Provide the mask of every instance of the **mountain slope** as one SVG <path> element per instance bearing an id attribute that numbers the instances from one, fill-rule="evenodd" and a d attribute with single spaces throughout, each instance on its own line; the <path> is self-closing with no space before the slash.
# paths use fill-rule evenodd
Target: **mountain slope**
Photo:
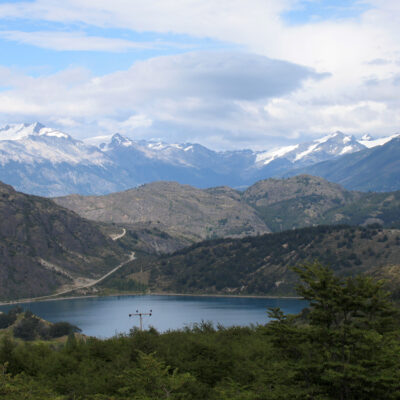
<path id="1" fill-rule="evenodd" d="M 317 177 L 303 175 L 285 179 L 271 179 L 259 181 L 242 193 L 226 187 L 220 187 L 202 190 L 186 185 L 170 182 L 161 182 L 145 185 L 139 188 L 103 196 L 82 196 L 74 195 L 53 199 L 59 204 L 74 211 L 80 215 L 91 220 L 126 225 L 139 223 L 157 228 L 177 238 L 195 241 L 216 237 L 230 237 L 252 235 L 271 231 L 276 232 L 284 230 L 324 224 L 341 224 L 362 225 L 378 223 L 386 227 L 400 226 L 400 191 L 389 193 L 365 193 L 349 191 L 338 185 Z"/>
<path id="2" fill-rule="evenodd" d="M 337 159 L 323 162 L 297 170 L 292 171 L 286 175 L 291 176 L 305 173 L 322 177 L 329 180 L 340 184 L 346 188 L 356 190 L 367 191 L 371 190 L 376 191 L 391 191 L 398 190 L 400 186 L 400 137 L 396 137 L 385 144 L 350 154 L 345 155 Z"/>
<path id="3" fill-rule="evenodd" d="M 59 196 L 75 193 L 86 195 L 99 195 L 129 189 L 143 184 L 161 180 L 174 181 L 202 188 L 217 186 L 228 186 L 236 188 L 245 188 L 261 179 L 281 175 L 295 168 L 302 168 L 323 161 L 335 159 L 343 155 L 380 145 L 385 142 L 386 138 L 375 140 L 364 138 L 360 140 L 340 132 L 336 132 L 313 141 L 262 151 L 243 150 L 233 151 L 213 151 L 201 145 L 192 143 L 176 144 L 169 144 L 157 141 L 133 140 L 118 134 L 108 137 L 92 138 L 84 141 L 76 140 L 66 133 L 35 123 L 8 125 L 0 129 L 0 180 L 12 185 L 18 190 L 42 196 Z"/>
<path id="4" fill-rule="evenodd" d="M 208 149 L 201 145 L 188 143 L 182 144 L 168 144 L 161 142 L 135 141 L 117 134 L 112 137 L 109 143 L 105 142 L 100 144 L 99 148 L 111 159 L 123 167 L 138 182 L 144 183 L 159 180 L 172 180 L 202 188 L 221 185 L 225 186 L 238 187 L 248 186 L 258 180 L 276 175 L 297 167 L 307 166 L 322 161 L 338 157 L 342 154 L 355 152 L 367 148 L 352 136 L 345 135 L 340 131 L 313 141 L 260 152 L 254 152 L 249 150 L 217 152 Z"/>
<path id="5" fill-rule="evenodd" d="M 332 267 L 336 273 L 346 276 L 362 273 L 376 274 L 381 270 L 383 275 L 388 267 L 400 268 L 400 230 L 394 230 L 341 226 L 320 226 L 240 239 L 223 239 L 203 242 L 181 250 L 171 255 L 166 255 L 158 259 L 143 260 L 141 264 L 133 264 L 124 269 L 116 278 L 142 279 L 142 283 L 146 283 L 151 290 L 158 292 L 256 295 L 295 295 L 296 275 L 290 270 L 291 266 L 316 260 Z"/>
<path id="6" fill-rule="evenodd" d="M 315 140 L 311 142 L 301 143 L 296 145 L 283 147 L 273 150 L 259 153 L 257 156 L 257 163 L 260 165 L 267 165 L 273 161 L 280 159 L 284 159 L 290 162 L 292 168 L 309 165 L 337 157 L 341 155 L 357 152 L 366 148 L 365 144 L 359 141 L 353 136 L 346 135 L 339 131 Z"/>
<path id="7" fill-rule="evenodd" d="M 270 231 L 268 227 L 258 216 L 255 210 L 241 200 L 241 194 L 235 190 L 225 187 L 203 190 L 173 182 L 156 182 L 123 192 L 116 193 L 104 196 L 83 196 L 73 195 L 53 199 L 56 203 L 72 210 L 86 218 L 97 221 L 125 224 L 143 223 L 150 222 L 160 229 L 174 236 L 182 236 L 194 241 L 202 240 L 208 238 L 225 236 L 238 237 L 263 233 Z"/>
<path id="8" fill-rule="evenodd" d="M 315 225 L 332 224 L 364 225 L 377 223 L 386 227 L 400 227 L 400 191 L 386 193 L 368 193 L 349 191 L 337 184 L 329 182 L 322 178 L 305 175 L 300 175 L 287 179 L 271 179 L 260 181 L 244 192 L 243 199 L 254 208 L 273 232 Z"/>
<path id="9" fill-rule="evenodd" d="M 347 191 L 340 186 L 329 182 L 321 178 L 304 175 L 300 175 L 289 179 L 278 180 L 276 179 L 270 179 L 257 182 L 244 192 L 243 199 L 254 208 L 255 208 L 266 223 L 270 225 L 273 231 L 278 231 L 309 226 L 324 223 L 339 223 L 344 221 L 349 222 L 346 217 L 338 210 L 345 205 L 352 204 L 359 199 L 362 195 L 359 193 Z M 329 218 L 325 217 L 328 212 L 331 214 Z M 336 214 L 332 210 L 337 210 Z"/>
<path id="10" fill-rule="evenodd" d="M 31 124 L 9 125 L 0 130 L 0 180 L 9 184 L 21 191 L 44 196 L 54 196 L 72 192 L 91 193 L 102 193 L 131 187 L 127 172 L 120 169 L 99 149 L 93 146 L 89 146 L 82 142 L 62 132 L 45 127 L 39 123 Z"/>
<path id="11" fill-rule="evenodd" d="M 95 278 L 102 275 L 127 257 L 127 251 L 122 249 L 118 244 L 105 235 L 92 223 L 83 219 L 76 214 L 57 205 L 50 200 L 17 192 L 10 186 L 0 183 L 0 298 L 5 299 L 39 296 L 51 293 L 62 285 L 73 282 L 77 277 L 88 278 Z"/>

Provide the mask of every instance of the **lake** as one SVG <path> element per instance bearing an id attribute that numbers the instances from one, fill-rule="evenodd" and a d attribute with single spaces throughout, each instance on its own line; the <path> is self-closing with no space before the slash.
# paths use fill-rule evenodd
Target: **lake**
<path id="1" fill-rule="evenodd" d="M 79 327 L 84 334 L 101 338 L 106 338 L 121 333 L 129 333 L 130 328 L 139 326 L 139 316 L 129 317 L 130 314 L 138 312 L 149 313 L 152 309 L 152 316 L 143 316 L 143 322 L 144 329 L 153 326 L 161 332 L 171 329 L 180 329 L 202 321 L 212 321 L 215 325 L 220 324 L 224 326 L 259 324 L 264 324 L 269 321 L 266 310 L 271 307 L 279 307 L 286 313 L 297 313 L 307 306 L 307 301 L 298 299 L 237 298 L 231 297 L 174 296 L 157 295 L 131 295 L 127 296 L 118 296 L 83 298 L 27 303 L 20 304 L 26 310 L 30 310 L 35 314 L 51 322 L 66 321 Z M 0 311 L 6 311 L 15 305 L 0 306 Z"/>

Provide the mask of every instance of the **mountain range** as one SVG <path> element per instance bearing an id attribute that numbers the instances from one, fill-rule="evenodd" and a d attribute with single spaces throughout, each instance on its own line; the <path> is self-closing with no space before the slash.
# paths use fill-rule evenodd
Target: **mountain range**
<path id="1" fill-rule="evenodd" d="M 259 181 L 244 191 L 240 191 L 227 187 L 200 189 L 174 182 L 155 182 L 125 191 L 101 196 L 90 196 L 72 195 L 54 198 L 56 203 L 75 212 L 85 218 L 104 223 L 117 223 L 128 228 L 133 224 L 140 224 L 159 229 L 174 237 L 195 242 L 207 239 L 226 237 L 242 237 L 324 224 L 340 224 L 359 225 L 378 224 L 387 227 L 400 227 L 400 191 L 385 193 L 366 193 L 347 190 L 337 184 L 326 181 L 322 178 L 304 175 L 283 179 L 270 179 Z"/>
<path id="2" fill-rule="evenodd" d="M 348 189 L 364 191 L 377 191 L 381 192 L 399 190 L 400 186 L 400 137 L 396 137 L 385 144 L 350 154 L 346 154 L 341 157 L 294 170 L 285 175 L 290 176 L 301 174 L 309 174 L 322 177 L 330 181 L 338 183 Z"/>
<path id="3" fill-rule="evenodd" d="M 287 267 L 290 263 L 303 262 L 315 257 L 330 264 L 342 274 L 352 274 L 356 272 L 375 271 L 378 277 L 397 277 L 400 230 L 400 192 L 380 193 L 352 192 L 318 177 L 301 175 L 286 179 L 269 179 L 258 182 L 243 192 L 226 187 L 202 189 L 171 182 L 156 182 L 123 192 L 102 196 L 84 196 L 74 195 L 51 199 L 16 192 L 11 186 L 0 183 L 0 299 L 40 296 L 91 285 L 117 267 L 118 271 L 104 281 L 103 287 L 118 288 L 138 288 L 149 287 L 155 290 L 219 293 L 256 294 L 290 294 L 294 283 Z M 137 253 L 138 259 L 128 264 L 132 251 Z M 338 224 L 364 225 L 357 228 Z M 321 227 L 323 223 L 337 225 Z"/>
<path id="4" fill-rule="evenodd" d="M 28 193 L 44 196 L 60 196 L 75 193 L 85 195 L 101 195 L 128 189 L 147 183 L 164 180 L 187 184 L 200 188 L 219 186 L 229 186 L 235 188 L 245 188 L 262 179 L 288 174 L 309 173 L 305 168 L 314 168 L 314 174 L 320 175 L 325 169 L 319 167 L 320 163 L 337 161 L 339 166 L 343 157 L 349 167 L 340 169 L 341 173 L 332 174 L 331 181 L 343 180 L 343 176 L 347 176 L 347 181 L 342 183 L 347 189 L 372 190 L 400 190 L 400 184 L 396 178 L 400 173 L 398 163 L 394 162 L 386 168 L 376 168 L 382 163 L 368 163 L 372 156 L 364 157 L 364 164 L 358 169 L 358 165 L 351 162 L 364 154 L 373 155 L 382 148 L 392 148 L 393 158 L 398 154 L 396 135 L 387 138 L 375 139 L 365 136 L 359 140 L 341 132 L 336 132 L 310 142 L 261 151 L 244 150 L 217 152 L 198 144 L 171 144 L 155 141 L 133 140 L 118 134 L 108 137 L 97 137 L 85 141 L 77 140 L 63 132 L 35 123 L 33 124 L 10 124 L 0 129 L 0 180 L 12 185 L 18 190 Z M 359 175 L 365 176 L 371 173 L 375 177 L 360 185 Z M 387 184 L 383 185 L 382 175 L 387 176 Z M 333 173 L 328 165 L 327 171 Z"/>

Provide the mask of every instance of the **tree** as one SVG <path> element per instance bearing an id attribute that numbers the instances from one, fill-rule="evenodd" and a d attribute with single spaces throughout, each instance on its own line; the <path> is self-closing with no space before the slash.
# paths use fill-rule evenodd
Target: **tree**
<path id="1" fill-rule="evenodd" d="M 124 396 L 134 396 L 135 399 L 151 400 L 152 399 L 189 399 L 187 392 L 183 390 L 186 385 L 194 383 L 195 379 L 188 373 L 178 373 L 178 370 L 165 365 L 162 361 L 158 361 L 152 354 L 139 353 L 138 364 L 137 368 L 125 370 L 121 377 L 121 388 L 118 392 Z"/>
<path id="2" fill-rule="evenodd" d="M 286 336 L 285 340 L 274 340 L 275 345 L 283 349 L 291 359 L 296 359 L 297 378 L 299 382 L 313 389 L 313 395 L 327 396 L 332 399 L 348 400 L 353 399 L 392 399 L 399 398 L 400 387 L 399 383 L 400 375 L 398 367 L 400 360 L 400 347 L 396 332 L 398 332 L 398 312 L 389 299 L 389 294 L 382 289 L 383 282 L 364 276 L 342 278 L 335 276 L 329 268 L 316 262 L 293 269 L 302 280 L 296 291 L 310 302 L 305 324 L 299 319 L 286 319 L 281 317 L 269 327 L 277 337 Z M 275 316 L 281 315 L 275 310 Z"/>

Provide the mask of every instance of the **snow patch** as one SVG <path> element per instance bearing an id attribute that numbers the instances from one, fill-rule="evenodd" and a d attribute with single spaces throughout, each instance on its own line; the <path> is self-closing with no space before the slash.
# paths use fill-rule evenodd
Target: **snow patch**
<path id="1" fill-rule="evenodd" d="M 345 146 L 339 154 L 341 155 L 344 154 L 354 152 L 354 147 L 350 145 L 349 146 Z"/>
<path id="2" fill-rule="evenodd" d="M 338 131 L 338 132 L 333 133 L 325 136 L 321 138 L 314 140 L 314 143 L 320 144 L 324 143 L 337 136 L 342 133 Z"/>
<path id="3" fill-rule="evenodd" d="M 318 142 L 312 145 L 306 150 L 296 155 L 294 161 L 298 161 L 300 160 L 311 153 L 318 147 L 321 142 Z"/>
<path id="4" fill-rule="evenodd" d="M 263 166 L 268 164 L 275 159 L 281 157 L 290 152 L 295 150 L 300 146 L 298 145 L 292 145 L 290 146 L 286 146 L 278 148 L 276 148 L 270 151 L 258 153 L 256 156 L 256 163 L 258 163 L 263 162 Z"/>
<path id="5" fill-rule="evenodd" d="M 397 137 L 400 137 L 400 134 L 396 134 L 391 136 L 377 139 L 371 140 L 359 140 L 358 142 L 363 145 L 369 148 L 373 148 L 374 147 L 383 145 L 387 143 L 393 139 Z"/>
<path id="6" fill-rule="evenodd" d="M 346 144 L 352 141 L 352 138 L 348 136 L 345 136 L 343 139 L 343 143 Z"/>
<path id="7" fill-rule="evenodd" d="M 70 139 L 70 136 L 60 131 L 50 128 L 48 128 L 41 124 L 37 122 L 32 124 L 10 124 L 0 129 L 0 140 L 20 140 L 29 136 L 43 136 L 60 138 L 65 139 Z"/>

